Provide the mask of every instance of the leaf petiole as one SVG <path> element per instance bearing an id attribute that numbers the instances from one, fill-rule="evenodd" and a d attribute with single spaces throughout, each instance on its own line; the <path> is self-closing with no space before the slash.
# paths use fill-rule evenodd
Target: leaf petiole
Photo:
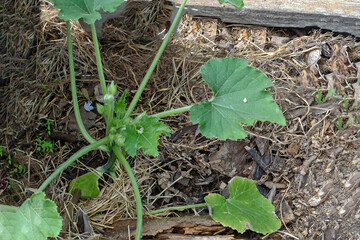
<path id="1" fill-rule="evenodd" d="M 95 26 L 95 24 L 90 24 L 91 28 L 92 36 L 94 42 L 94 46 L 96 58 L 97 67 L 99 76 L 100 82 L 101 87 L 103 96 L 105 96 L 106 92 L 106 86 L 104 74 L 102 65 L 101 58 L 98 41 Z"/>
<path id="2" fill-rule="evenodd" d="M 126 118 L 130 116 L 136 105 L 145 87 L 161 56 L 171 36 L 171 35 L 175 28 L 182 14 L 184 8 L 186 4 L 187 0 L 183 0 L 177 14 L 176 15 L 173 22 L 170 27 L 168 32 L 165 37 L 153 61 L 143 79 L 139 87 L 126 112 L 125 117 Z"/>
<path id="3" fill-rule="evenodd" d="M 92 138 L 88 132 L 87 131 L 82 120 L 79 107 L 78 102 L 76 87 L 76 83 L 74 67 L 74 63 L 72 49 L 72 44 L 70 26 L 70 22 L 66 20 L 67 32 L 67 41 L 69 60 L 70 77 L 71 81 L 71 88 L 73 104 L 76 121 L 80 130 L 80 131 L 84 137 L 89 143 L 93 143 L 97 141 L 96 140 Z M 99 146 L 99 149 L 103 150 L 108 152 L 110 150 L 105 146 Z"/>
<path id="4" fill-rule="evenodd" d="M 159 118 L 161 118 L 169 116 L 180 113 L 188 111 L 190 111 L 190 110 L 193 105 L 188 106 L 179 108 L 173 109 L 166 111 L 151 115 L 151 116 Z"/>
<path id="5" fill-rule="evenodd" d="M 179 211 L 187 209 L 195 208 L 206 207 L 208 206 L 207 203 L 202 203 L 200 204 L 196 204 L 183 206 L 179 206 L 166 208 L 159 209 L 151 211 L 147 214 L 154 215 L 163 212 L 169 211 L 173 211 L 177 210 Z"/>

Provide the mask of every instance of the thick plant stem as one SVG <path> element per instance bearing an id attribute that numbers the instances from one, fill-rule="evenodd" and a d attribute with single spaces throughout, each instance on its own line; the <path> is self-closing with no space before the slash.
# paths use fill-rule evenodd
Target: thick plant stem
<path id="1" fill-rule="evenodd" d="M 205 207 L 209 206 L 206 204 L 208 203 L 201 203 L 203 204 L 198 204 L 182 206 L 178 206 L 174 207 L 166 208 L 150 211 L 149 214 L 152 215 L 167 211 L 182 210 L 194 208 Z"/>
<path id="2" fill-rule="evenodd" d="M 92 143 L 96 142 L 96 140 L 92 138 L 88 132 L 87 131 L 82 121 L 79 108 L 77 94 L 76 86 L 76 82 L 74 70 L 74 62 L 73 60 L 71 36 L 70 23 L 69 21 L 66 21 L 67 29 L 67 41 L 69 60 L 70 75 L 71 83 L 72 100 L 73 102 L 74 112 L 77 124 L 80 130 L 80 131 L 86 140 L 90 143 Z M 109 151 L 107 147 L 105 146 L 101 146 L 98 148 L 105 151 Z"/>
<path id="3" fill-rule="evenodd" d="M 65 162 L 56 169 L 43 183 L 39 188 L 38 190 L 39 192 L 44 190 L 61 172 L 69 166 L 75 161 L 82 156 L 90 151 L 95 149 L 111 141 L 109 137 L 106 137 L 89 145 L 85 147 L 84 147 L 78 151 L 73 155 Z"/>
<path id="4" fill-rule="evenodd" d="M 110 153 L 110 157 L 107 163 L 104 165 L 103 166 L 105 170 L 105 172 L 109 173 L 110 172 L 111 172 L 114 167 L 116 160 L 116 156 L 114 152 L 113 151 Z"/>
<path id="5" fill-rule="evenodd" d="M 180 108 L 170 110 L 166 111 L 151 115 L 151 116 L 159 118 L 163 118 L 164 117 L 173 115 L 179 113 L 185 112 L 190 110 L 193 105 L 189 106 L 188 106 Z"/>
<path id="6" fill-rule="evenodd" d="M 105 96 L 106 92 L 106 86 L 104 74 L 102 65 L 100 53 L 98 41 L 95 26 L 95 24 L 91 24 L 91 29 L 94 45 L 96 60 L 97 66 L 100 82 L 101 87 L 103 96 Z"/>
<path id="7" fill-rule="evenodd" d="M 181 5 L 168 32 L 165 37 L 153 61 L 139 87 L 127 110 L 125 116 L 125 118 L 129 117 L 134 109 L 145 87 L 161 56 L 170 38 L 172 33 L 174 30 L 176 25 L 180 18 L 184 8 L 187 1 L 188 0 L 183 0 Z"/>
<path id="8" fill-rule="evenodd" d="M 105 114 L 104 114 L 106 122 L 106 136 L 108 136 L 111 128 L 112 126 L 112 122 L 114 115 L 114 101 L 110 102 L 106 102 L 105 100 L 104 104 L 105 110 Z M 108 146 L 109 148 L 111 147 L 109 146 Z"/>
<path id="9" fill-rule="evenodd" d="M 142 202 L 139 190 L 136 179 L 134 175 L 130 165 L 129 164 L 126 160 L 122 152 L 119 147 L 113 147 L 113 149 L 119 161 L 124 167 L 129 177 L 134 193 L 136 202 L 137 214 L 137 224 L 135 240 L 139 240 L 141 239 L 142 221 L 143 216 L 142 207 Z"/>

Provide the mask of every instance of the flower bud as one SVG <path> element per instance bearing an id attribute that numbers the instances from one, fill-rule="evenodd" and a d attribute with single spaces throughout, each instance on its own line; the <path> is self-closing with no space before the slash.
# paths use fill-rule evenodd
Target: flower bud
<path id="1" fill-rule="evenodd" d="M 104 103 L 112 103 L 114 100 L 114 96 L 110 94 L 105 94 L 104 99 Z"/>
<path id="2" fill-rule="evenodd" d="M 96 107 L 99 114 L 103 115 L 105 111 L 105 110 L 104 106 L 98 103 L 96 103 Z"/>
<path id="3" fill-rule="evenodd" d="M 123 146 L 125 142 L 125 139 L 122 135 L 118 134 L 115 139 L 115 141 L 114 141 L 116 145 L 121 146 Z"/>
<path id="4" fill-rule="evenodd" d="M 109 133 L 112 134 L 116 134 L 117 130 L 115 127 L 111 127 Z"/>
<path id="5" fill-rule="evenodd" d="M 114 81 L 112 81 L 111 84 L 108 85 L 108 92 L 107 90 L 108 94 L 110 94 L 114 96 L 116 92 L 117 88 L 115 84 L 114 85 Z"/>

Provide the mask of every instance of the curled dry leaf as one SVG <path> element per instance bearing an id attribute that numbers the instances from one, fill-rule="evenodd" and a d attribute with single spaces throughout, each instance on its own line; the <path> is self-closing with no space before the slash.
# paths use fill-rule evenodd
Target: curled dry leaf
<path id="1" fill-rule="evenodd" d="M 350 213 L 353 209 L 355 209 L 358 204 L 359 204 L 360 200 L 360 188 L 358 188 L 350 199 L 344 203 L 344 205 L 340 208 L 339 213 L 340 216 L 343 217 Z"/>
<path id="2" fill-rule="evenodd" d="M 348 179 L 345 183 L 345 188 L 350 188 L 352 189 L 358 187 L 360 183 L 360 172 L 357 171 L 350 175 Z"/>
<path id="3" fill-rule="evenodd" d="M 309 204 L 310 206 L 315 207 L 317 206 L 324 201 L 325 201 L 329 194 L 330 193 L 333 191 L 334 187 L 333 181 L 332 180 L 328 180 L 324 185 L 319 191 L 317 195 L 313 197 L 309 200 Z"/>

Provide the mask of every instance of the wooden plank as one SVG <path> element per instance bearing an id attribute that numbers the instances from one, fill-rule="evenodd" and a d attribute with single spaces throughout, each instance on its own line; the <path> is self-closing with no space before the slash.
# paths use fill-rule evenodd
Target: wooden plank
<path id="1" fill-rule="evenodd" d="M 228 4 L 221 5 L 215 0 L 188 0 L 187 5 L 187 11 L 196 16 L 203 16 L 219 18 L 224 22 L 267 26 L 278 27 L 292 27 L 297 28 L 316 27 L 341 33 L 348 33 L 360 38 L 360 0 L 269 0 L 244 0 L 245 8 L 238 10 Z M 182 0 L 169 0 L 179 6 Z"/>

